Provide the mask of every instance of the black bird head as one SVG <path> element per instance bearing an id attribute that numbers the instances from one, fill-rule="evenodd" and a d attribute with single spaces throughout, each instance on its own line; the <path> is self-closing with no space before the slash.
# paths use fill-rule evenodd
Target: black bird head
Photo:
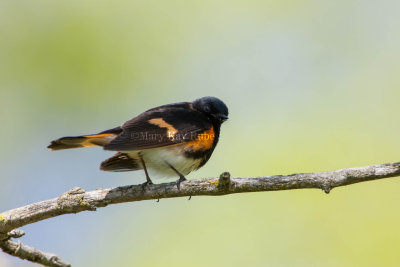
<path id="1" fill-rule="evenodd" d="M 197 99 L 193 103 L 193 107 L 199 111 L 203 113 L 213 121 L 213 122 L 222 123 L 228 119 L 228 109 L 226 105 L 219 99 L 215 97 L 208 96 Z"/>

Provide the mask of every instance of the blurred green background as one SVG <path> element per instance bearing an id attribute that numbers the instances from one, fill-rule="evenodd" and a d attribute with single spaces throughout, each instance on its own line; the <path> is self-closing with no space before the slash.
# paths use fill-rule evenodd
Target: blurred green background
<path id="1" fill-rule="evenodd" d="M 222 139 L 208 164 L 188 178 L 212 177 L 229 170 L 233 176 L 255 176 L 319 171 L 399 161 L 400 36 L 399 1 L 271 1 L 65 1 L 22 1 L 2 0 L 0 4 L 0 114 L 1 126 L 0 211 L 58 196 L 76 185 L 88 190 L 145 182 L 143 172 L 109 173 L 98 171 L 99 163 L 112 154 L 98 148 L 52 152 L 45 149 L 49 141 L 65 135 L 89 134 L 117 126 L 145 110 L 154 106 L 212 95 L 223 99 L 230 109 L 230 119 L 222 128 Z M 328 196 L 319 190 L 302 190 L 245 194 L 220 197 L 193 197 L 190 202 L 185 198 L 122 204 L 76 215 L 66 215 L 23 227 L 27 234 L 21 241 L 37 248 L 55 253 L 76 266 L 383 266 L 400 266 L 400 244 L 399 179 L 389 179 L 334 189 Z M 33 264 L 0 253 L 0 266 L 29 266 Z"/>

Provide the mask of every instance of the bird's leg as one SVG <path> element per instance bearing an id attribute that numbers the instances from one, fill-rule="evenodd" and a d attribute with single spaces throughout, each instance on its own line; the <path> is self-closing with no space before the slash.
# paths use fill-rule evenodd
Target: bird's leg
<path id="1" fill-rule="evenodd" d="M 177 181 L 177 187 L 179 191 L 180 189 L 180 183 L 187 180 L 184 175 L 180 173 L 177 169 L 167 162 L 165 162 L 179 177 L 179 179 Z"/>
<path id="2" fill-rule="evenodd" d="M 139 153 L 139 157 L 145 173 L 146 177 L 146 182 L 142 184 L 142 188 L 144 192 L 146 187 L 148 185 L 152 185 L 153 183 L 150 178 L 148 174 L 148 172 L 144 161 L 141 155 Z"/>

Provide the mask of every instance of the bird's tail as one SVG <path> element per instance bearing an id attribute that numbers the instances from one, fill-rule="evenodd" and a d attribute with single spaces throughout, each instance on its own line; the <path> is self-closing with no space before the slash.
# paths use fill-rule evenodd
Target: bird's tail
<path id="1" fill-rule="evenodd" d="M 111 129 L 97 134 L 77 136 L 73 136 L 63 137 L 52 141 L 47 148 L 54 150 L 60 150 L 65 149 L 85 147 L 94 146 L 103 146 L 107 144 L 115 138 L 118 134 L 122 132 L 121 127 L 116 127 L 118 128 Z"/>

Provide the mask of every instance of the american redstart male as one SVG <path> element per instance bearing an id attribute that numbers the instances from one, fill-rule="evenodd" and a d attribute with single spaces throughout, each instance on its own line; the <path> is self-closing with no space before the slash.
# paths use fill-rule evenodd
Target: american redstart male
<path id="1" fill-rule="evenodd" d="M 115 155 L 101 163 L 100 170 L 118 172 L 125 171 L 133 171 L 143 169 L 146 176 L 146 181 L 142 187 L 152 183 L 147 170 L 166 176 L 179 175 L 178 188 L 182 181 L 186 180 L 185 175 L 201 167 L 208 161 L 216 146 L 219 139 L 221 124 L 228 119 L 228 108 L 221 100 L 215 97 L 204 97 L 191 102 L 184 102 L 165 105 L 153 108 L 126 122 L 121 126 L 95 134 L 89 135 L 63 137 L 59 139 L 52 141 L 48 148 L 56 150 L 93 146 L 102 146 L 105 150 L 118 151 Z"/>

